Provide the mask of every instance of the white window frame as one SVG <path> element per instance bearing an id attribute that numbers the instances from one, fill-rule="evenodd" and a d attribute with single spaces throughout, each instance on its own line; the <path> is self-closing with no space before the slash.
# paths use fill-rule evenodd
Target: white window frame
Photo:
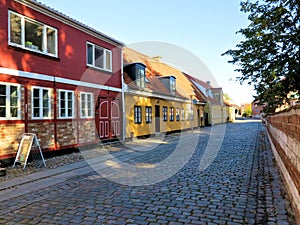
<path id="1" fill-rule="evenodd" d="M 112 72 L 112 51 L 95 44 L 91 43 L 92 42 L 87 42 L 86 45 L 86 60 L 87 66 L 103 70 L 110 72 Z M 95 65 L 95 47 L 99 48 L 103 50 L 103 68 Z M 92 61 L 93 62 L 89 63 L 89 56 L 88 45 L 91 45 L 92 47 Z M 110 63 L 109 68 L 106 68 L 107 63 L 106 65 L 107 54 L 109 54 Z"/>
<path id="2" fill-rule="evenodd" d="M 180 121 L 180 109 L 178 108 L 176 108 L 176 121 Z"/>
<path id="3" fill-rule="evenodd" d="M 168 107 L 167 106 L 163 106 L 163 120 L 164 122 L 168 121 Z"/>
<path id="4" fill-rule="evenodd" d="M 69 90 L 59 89 L 58 92 L 58 102 L 59 118 L 64 119 L 74 118 L 74 111 L 75 107 L 74 103 L 74 91 Z M 65 99 L 65 114 L 64 117 L 61 113 L 61 93 L 64 93 Z M 68 94 L 71 94 L 72 98 L 71 100 L 72 100 L 71 106 L 69 104 Z M 72 111 L 71 115 L 70 116 L 68 110 L 69 108 L 71 107 Z"/>
<path id="5" fill-rule="evenodd" d="M 31 106 L 32 104 L 31 111 L 32 109 L 31 114 L 32 119 L 51 119 L 51 105 L 52 93 L 51 88 L 42 87 L 38 86 L 32 86 L 31 91 Z M 39 91 L 39 116 L 35 116 L 34 113 L 34 107 L 35 109 L 34 100 L 34 89 L 38 89 Z M 44 109 L 43 104 L 43 92 L 44 90 L 48 91 L 48 97 L 49 95 L 48 102 L 48 108 L 49 112 L 48 116 L 44 116 L 43 109 Z"/>
<path id="6" fill-rule="evenodd" d="M 89 92 L 80 92 L 80 117 L 83 118 L 93 118 L 94 116 L 93 107 L 94 109 L 94 103 L 93 105 L 94 100 L 93 93 Z M 88 104 L 87 97 L 88 96 L 90 96 L 90 104 Z M 84 98 L 83 100 L 83 96 L 85 96 Z M 84 114 L 83 116 L 83 112 L 84 110 Z"/>
<path id="7" fill-rule="evenodd" d="M 147 123 L 152 123 L 152 107 L 150 106 L 146 106 L 145 111 L 146 124 Z"/>
<path id="8" fill-rule="evenodd" d="M 181 121 L 184 121 L 185 119 L 185 109 L 183 107 L 181 110 Z"/>
<path id="9" fill-rule="evenodd" d="M 171 119 L 169 119 L 172 123 L 174 120 L 174 107 L 170 107 L 169 110 L 169 118 Z"/>
<path id="10" fill-rule="evenodd" d="M 43 23 L 17 13 L 10 11 L 8 13 L 8 44 L 11 46 L 19 47 L 30 51 L 36 52 L 47 55 L 55 57 L 58 57 L 58 32 L 56 28 L 49 26 Z M 43 31 L 42 44 L 43 48 L 42 51 L 34 49 L 34 48 L 27 47 L 25 41 L 26 43 L 25 36 L 25 20 L 29 21 L 43 25 Z M 10 37 L 11 39 L 11 26 L 10 15 L 13 14 L 20 17 L 21 19 L 21 44 L 16 44 L 18 43 L 11 42 Z M 47 52 L 47 36 L 46 32 L 47 28 L 49 28 L 55 31 L 55 50 L 54 48 L 55 54 Z"/>
<path id="11" fill-rule="evenodd" d="M 5 85 L 6 87 L 6 99 L 5 112 L 6 116 L 4 117 L 0 117 L 0 120 L 17 120 L 21 119 L 21 88 L 20 90 L 21 85 L 12 83 L 0 82 L 0 85 Z M 10 94 L 11 86 L 17 87 L 17 99 L 18 97 L 17 103 L 18 113 L 17 117 L 11 117 L 11 110 L 10 112 L 11 107 L 11 103 Z M 9 95 L 9 99 L 8 97 Z"/>
<path id="12" fill-rule="evenodd" d="M 137 124 L 141 124 L 142 122 L 142 107 L 140 106 L 134 106 L 134 123 Z"/>

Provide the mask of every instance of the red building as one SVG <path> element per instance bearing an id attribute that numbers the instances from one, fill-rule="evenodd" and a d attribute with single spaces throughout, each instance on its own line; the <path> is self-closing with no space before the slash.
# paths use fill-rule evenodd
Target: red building
<path id="1" fill-rule="evenodd" d="M 56 150 L 90 144 L 97 143 L 99 139 L 108 140 L 121 136 L 122 125 L 122 43 L 68 17 L 42 4 L 32 0 L 1 0 L 0 5 L 0 94 L 0 159 L 11 158 L 15 156 L 22 133 L 36 133 L 43 150 Z"/>

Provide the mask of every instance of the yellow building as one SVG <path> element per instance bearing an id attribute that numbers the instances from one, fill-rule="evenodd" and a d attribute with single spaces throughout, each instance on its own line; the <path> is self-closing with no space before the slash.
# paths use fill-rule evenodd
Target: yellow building
<path id="1" fill-rule="evenodd" d="M 147 136 L 162 133 L 170 133 L 195 128 L 201 126 L 201 116 L 203 116 L 203 110 L 204 104 L 197 98 L 189 81 L 181 72 L 163 63 L 128 48 L 124 48 L 123 52 L 124 64 L 125 101 L 125 138 Z"/>

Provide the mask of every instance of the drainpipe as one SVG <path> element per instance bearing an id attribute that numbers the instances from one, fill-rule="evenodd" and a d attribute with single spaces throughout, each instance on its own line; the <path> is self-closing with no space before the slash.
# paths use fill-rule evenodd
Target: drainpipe
<path id="1" fill-rule="evenodd" d="M 122 90 L 122 126 L 123 124 L 122 129 L 122 139 L 123 143 L 125 141 L 126 129 L 126 118 L 125 101 L 125 89 L 123 73 L 123 45 L 121 48 L 121 74 Z"/>

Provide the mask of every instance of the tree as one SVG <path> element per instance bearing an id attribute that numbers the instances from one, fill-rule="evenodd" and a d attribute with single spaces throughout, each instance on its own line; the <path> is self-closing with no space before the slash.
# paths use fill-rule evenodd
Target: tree
<path id="1" fill-rule="evenodd" d="M 261 105 L 265 105 L 265 112 L 269 113 L 274 112 L 277 107 L 288 101 L 288 93 L 293 92 L 300 93 L 300 53 L 299 49 L 300 43 L 300 33 L 299 29 L 300 23 L 300 19 L 299 0 L 261 0 L 254 3 L 249 1 L 241 2 L 241 11 L 248 14 L 249 25 L 246 29 L 241 29 L 236 32 L 243 35 L 245 39 L 238 44 L 235 49 L 230 49 L 221 55 L 229 55 L 233 58 L 227 62 L 238 65 L 236 71 L 243 75 L 236 78 L 242 83 L 246 81 L 250 84 L 254 85 L 257 94 L 254 99 Z"/>

